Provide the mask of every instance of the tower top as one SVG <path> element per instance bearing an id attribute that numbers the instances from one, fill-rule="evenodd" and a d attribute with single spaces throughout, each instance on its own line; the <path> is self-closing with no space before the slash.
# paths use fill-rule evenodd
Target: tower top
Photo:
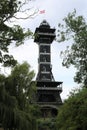
<path id="1" fill-rule="evenodd" d="M 40 25 L 40 26 L 36 28 L 34 35 L 35 35 L 34 40 L 34 42 L 39 43 L 40 43 L 42 38 L 43 40 L 44 38 L 43 43 L 46 38 L 46 41 L 44 42 L 47 42 L 48 40 L 47 39 L 49 39 L 49 42 L 50 45 L 54 39 L 56 35 L 55 34 L 55 29 L 50 27 L 49 23 L 45 20 L 43 20 Z"/>
<path id="2" fill-rule="evenodd" d="M 43 27 L 47 28 L 51 28 L 50 27 L 49 23 L 45 20 L 43 20 L 40 25 L 39 27 L 43 28 Z"/>

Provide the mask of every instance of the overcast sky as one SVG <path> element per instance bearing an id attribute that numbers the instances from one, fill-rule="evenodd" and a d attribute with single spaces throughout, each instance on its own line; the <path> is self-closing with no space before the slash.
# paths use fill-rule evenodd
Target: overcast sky
<path id="1" fill-rule="evenodd" d="M 26 21 L 20 20 L 19 23 L 20 25 L 25 28 L 29 28 L 34 32 L 36 27 L 38 27 L 43 20 L 44 19 L 46 19 L 52 28 L 57 28 L 58 23 L 62 22 L 62 20 L 68 13 L 74 11 L 72 10 L 76 9 L 78 15 L 83 15 L 86 19 L 87 15 L 87 0 L 33 0 L 26 6 L 29 7 L 33 7 L 30 13 L 31 13 L 35 10 L 33 9 L 45 10 L 45 12 L 44 14 L 40 14 L 38 13 L 36 17 L 32 19 L 24 20 Z M 60 57 L 60 51 L 65 49 L 67 43 L 60 43 L 60 44 L 54 41 L 52 44 L 51 48 L 52 60 L 51 58 L 52 64 L 52 70 L 54 77 L 56 81 L 63 81 L 63 91 L 61 95 L 62 99 L 68 98 L 67 97 L 67 96 L 72 89 L 77 87 L 77 84 L 74 83 L 73 78 L 75 74 L 75 69 L 72 67 L 69 68 L 71 69 L 67 69 L 64 67 L 62 67 L 62 61 Z M 16 59 L 21 63 L 24 61 L 26 61 L 31 65 L 31 69 L 33 69 L 37 75 L 38 68 L 38 64 L 37 60 L 38 56 L 38 45 L 31 40 L 27 40 L 24 45 L 19 46 L 21 47 L 16 48 L 13 46 L 10 47 L 10 53 L 13 54 Z"/>

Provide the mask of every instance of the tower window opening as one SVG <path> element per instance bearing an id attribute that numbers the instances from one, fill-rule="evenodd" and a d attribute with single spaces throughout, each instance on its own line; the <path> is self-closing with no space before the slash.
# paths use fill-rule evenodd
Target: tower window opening
<path id="1" fill-rule="evenodd" d="M 43 52 L 46 53 L 47 52 L 46 48 L 43 48 Z"/>
<path id="2" fill-rule="evenodd" d="M 42 79 L 45 80 L 46 80 L 46 76 L 43 76 Z"/>
<path id="3" fill-rule="evenodd" d="M 41 74 L 41 80 L 50 81 L 51 79 L 51 78 L 50 74 Z"/>
<path id="4" fill-rule="evenodd" d="M 41 94 L 39 98 L 39 102 L 56 102 L 56 98 L 51 94 Z"/>
<path id="5" fill-rule="evenodd" d="M 46 62 L 47 61 L 45 56 L 44 58 L 43 56 L 43 61 Z"/>
<path id="6" fill-rule="evenodd" d="M 50 53 L 50 44 L 49 46 L 47 45 L 40 45 L 40 53 Z"/>
<path id="7" fill-rule="evenodd" d="M 51 59 L 50 55 L 42 55 L 41 53 L 40 58 L 40 62 L 50 62 L 51 60 Z"/>
<path id="8" fill-rule="evenodd" d="M 46 68 L 47 67 L 43 66 L 42 71 L 46 72 Z"/>

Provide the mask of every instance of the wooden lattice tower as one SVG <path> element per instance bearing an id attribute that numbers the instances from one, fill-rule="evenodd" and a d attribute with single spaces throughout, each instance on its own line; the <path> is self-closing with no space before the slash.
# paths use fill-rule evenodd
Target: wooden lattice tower
<path id="1" fill-rule="evenodd" d="M 56 82 L 54 79 L 54 77 L 52 73 L 51 56 L 51 44 L 55 38 L 55 30 L 54 28 L 50 28 L 50 25 L 46 22 L 48 21 L 44 20 L 43 21 L 38 28 L 36 28 L 35 32 L 35 36 L 34 43 L 35 41 L 38 45 L 39 49 L 38 68 L 38 72 L 36 80 L 37 84 L 37 88 L 36 103 L 40 106 L 41 112 L 43 117 L 51 117 L 49 116 L 53 117 L 57 115 L 57 112 L 59 107 L 62 103 L 61 96 L 60 98 L 60 94 L 62 91 L 62 82 Z"/>

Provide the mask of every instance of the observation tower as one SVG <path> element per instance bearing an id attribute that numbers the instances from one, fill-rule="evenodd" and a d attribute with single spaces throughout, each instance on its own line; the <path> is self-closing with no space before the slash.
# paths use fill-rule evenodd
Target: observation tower
<path id="1" fill-rule="evenodd" d="M 47 117 L 54 117 L 58 114 L 57 113 L 59 107 L 62 103 L 61 97 L 60 94 L 62 91 L 62 82 L 58 81 L 55 81 L 52 71 L 51 58 L 51 45 L 53 41 L 54 40 L 56 35 L 55 34 L 55 29 L 50 27 L 49 23 L 45 20 L 43 20 L 39 27 L 37 27 L 35 31 L 35 35 L 34 42 L 38 44 L 39 51 L 38 64 L 38 73 L 36 79 L 37 90 L 36 97 L 36 103 L 40 106 L 42 117 L 46 118 Z"/>

